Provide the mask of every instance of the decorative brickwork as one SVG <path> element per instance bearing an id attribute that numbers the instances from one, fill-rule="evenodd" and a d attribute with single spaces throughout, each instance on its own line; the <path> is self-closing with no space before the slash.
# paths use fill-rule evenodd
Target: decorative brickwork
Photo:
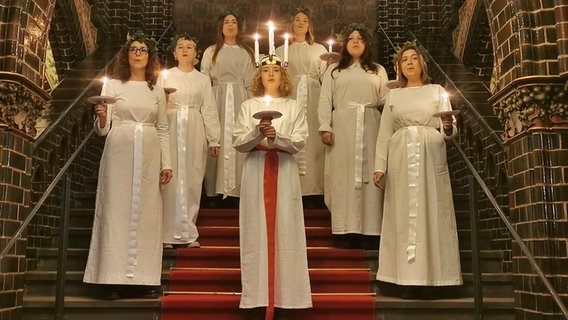
<path id="1" fill-rule="evenodd" d="M 568 273 L 568 254 L 567 250 L 568 226 L 568 165 L 568 129 L 539 129 L 535 128 L 514 137 L 507 144 L 508 167 L 510 186 L 510 207 L 511 217 L 520 235 L 536 259 L 537 263 L 565 302 L 568 295 L 568 287 L 566 281 Z M 559 319 L 562 315 L 545 286 L 535 273 L 528 260 L 522 253 L 518 245 L 513 244 L 514 269 L 516 274 L 515 292 L 517 315 L 523 319 Z"/>
<path id="2" fill-rule="evenodd" d="M 0 248 L 5 248 L 8 241 L 17 231 L 21 223 L 27 216 L 30 210 L 31 178 L 32 167 L 31 150 L 31 138 L 15 129 L 0 124 Z M 0 260 L 0 300 L 2 304 L 0 311 L 0 319 L 19 319 L 23 303 L 24 275 L 26 268 L 26 253 L 27 241 L 25 233 L 16 242 L 5 257 Z"/>

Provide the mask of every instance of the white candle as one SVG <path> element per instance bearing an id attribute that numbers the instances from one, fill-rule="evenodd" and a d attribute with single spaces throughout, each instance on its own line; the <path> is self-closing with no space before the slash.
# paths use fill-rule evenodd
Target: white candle
<path id="1" fill-rule="evenodd" d="M 332 52 L 333 39 L 332 41 L 331 38 L 328 42 L 328 51 L 331 52 Z"/>
<path id="2" fill-rule="evenodd" d="M 287 32 L 284 36 L 285 37 L 284 48 L 284 64 L 286 64 L 288 63 L 288 59 L 289 41 L 289 36 Z"/>
<path id="3" fill-rule="evenodd" d="M 106 94 L 106 86 L 108 81 L 108 77 L 106 76 L 104 76 L 102 80 L 103 83 L 101 91 L 101 96 L 105 96 Z"/>
<path id="4" fill-rule="evenodd" d="M 258 66 L 260 62 L 259 53 L 259 35 L 257 34 L 254 35 L 255 40 L 254 49 L 255 58 L 255 62 Z"/>
<path id="5" fill-rule="evenodd" d="M 165 68 L 162 72 L 162 79 L 161 86 L 164 87 L 165 87 L 166 82 L 168 74 L 168 70 L 166 69 Z"/>
<path id="6" fill-rule="evenodd" d="M 274 27 L 272 21 L 269 21 L 268 26 L 269 24 L 269 55 L 273 55 L 275 51 L 274 44 Z"/>
<path id="7" fill-rule="evenodd" d="M 270 96 L 266 95 L 264 98 L 265 100 L 265 102 L 267 109 L 270 105 L 270 98 L 271 100 Z"/>

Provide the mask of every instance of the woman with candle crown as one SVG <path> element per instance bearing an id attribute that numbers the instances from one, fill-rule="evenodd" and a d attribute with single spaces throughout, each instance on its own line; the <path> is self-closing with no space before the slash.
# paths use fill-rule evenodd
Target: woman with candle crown
<path id="1" fill-rule="evenodd" d="M 156 85 L 159 63 L 155 42 L 142 33 L 138 32 L 130 36 L 118 54 L 112 79 L 105 84 L 106 95 L 116 98 L 117 102 L 110 105 L 96 105 L 95 133 L 106 137 L 100 165 L 91 244 L 83 282 L 105 285 L 102 298 L 109 299 L 149 295 L 154 295 L 161 283 L 162 263 L 162 214 L 160 186 L 168 183 L 172 176 L 170 157 L 170 144 L 164 90 Z"/>
<path id="2" fill-rule="evenodd" d="M 275 319 L 285 319 L 293 309 L 303 309 L 312 307 L 307 261 L 306 244 L 298 167 L 293 155 L 298 153 L 304 147 L 308 132 L 305 111 L 294 100 L 287 97 L 292 89 L 292 85 L 288 71 L 282 67 L 282 59 L 277 56 L 267 57 L 263 58 L 253 80 L 252 88 L 255 97 L 244 102 L 236 121 L 232 145 L 239 151 L 247 155 L 243 168 L 242 185 L 248 186 L 241 190 L 239 225 L 240 229 L 240 254 L 242 291 L 240 307 L 251 310 L 251 319 L 271 319 L 275 310 Z M 283 115 L 275 120 L 270 115 L 258 120 L 253 116 L 258 112 L 268 110 L 279 111 Z M 269 106 L 265 99 L 265 95 L 270 97 Z"/>
<path id="3" fill-rule="evenodd" d="M 164 227 L 163 240 L 165 248 L 178 247 L 200 247 L 196 222 L 200 205 L 201 194 L 208 153 L 215 159 L 219 153 L 220 123 L 210 81 L 208 77 L 196 70 L 193 65 L 197 63 L 197 40 L 188 34 L 184 33 L 174 36 L 169 47 L 178 65 L 168 70 L 166 79 L 162 77 L 159 81 L 166 87 L 172 87 L 178 89 L 173 93 L 169 94 L 167 105 L 167 113 L 169 122 L 172 160 L 172 164 L 176 170 L 176 175 L 163 191 L 163 223 Z"/>
<path id="4" fill-rule="evenodd" d="M 314 40 L 312 9 L 305 7 L 296 9 L 289 23 L 288 29 L 291 35 L 291 41 L 288 54 L 288 69 L 292 77 L 294 89 L 291 95 L 303 108 L 306 113 L 310 135 L 307 140 L 305 149 L 296 156 L 300 167 L 300 179 L 306 207 L 323 206 L 322 196 L 324 191 L 324 157 L 325 151 L 318 132 L 318 125 L 317 109 L 320 91 L 320 80 L 326 69 L 326 63 L 318 57 L 327 52 L 325 47 Z M 279 46 L 276 51 L 279 56 L 284 56 L 284 46 Z"/>
<path id="5" fill-rule="evenodd" d="M 353 23 L 343 29 L 343 43 L 340 62 L 329 65 L 323 79 L 318 111 L 320 137 L 326 146 L 325 180 L 325 202 L 331 212 L 332 224 L 332 231 L 338 247 L 377 249 L 382 217 L 382 192 L 374 187 L 372 182 L 372 169 L 375 155 L 374 151 L 382 108 L 388 89 L 386 85 L 388 77 L 385 69 L 372 61 L 371 47 L 372 35 L 363 24 Z"/>
<path id="6" fill-rule="evenodd" d="M 245 44 L 241 37 L 245 27 L 245 22 L 240 10 L 234 8 L 224 11 L 219 17 L 217 37 L 217 42 L 205 50 L 201 64 L 201 72 L 209 76 L 211 80 L 219 114 L 221 127 L 220 153 L 218 158 L 209 157 L 205 181 L 206 192 L 209 197 L 221 193 L 225 199 L 227 196 L 238 197 L 240 190 L 240 180 L 244 155 L 238 153 L 231 147 L 232 131 L 241 103 L 250 97 L 248 92 L 254 71 L 254 58 L 252 49 Z"/>
<path id="7" fill-rule="evenodd" d="M 462 284 L 458 242 L 451 186 L 446 157 L 445 140 L 455 136 L 458 132 L 452 115 L 447 113 L 439 118 L 433 115 L 438 112 L 450 111 L 451 107 L 446 91 L 439 85 L 430 83 L 422 47 L 408 41 L 397 53 L 396 63 L 400 88 L 391 90 L 387 97 L 378 135 L 376 150 L 374 181 L 378 188 L 384 189 L 384 216 L 377 279 L 403 286 L 402 297 L 432 299 L 436 294 L 434 287 L 424 291 L 425 286 L 445 286 Z"/>

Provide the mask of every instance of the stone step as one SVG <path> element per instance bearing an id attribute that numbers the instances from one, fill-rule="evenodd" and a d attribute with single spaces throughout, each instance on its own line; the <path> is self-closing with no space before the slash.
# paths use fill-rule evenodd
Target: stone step
<path id="1" fill-rule="evenodd" d="M 472 319 L 474 304 L 473 298 L 429 300 L 406 300 L 392 297 L 376 296 L 375 300 L 376 310 L 376 319 L 385 320 L 468 320 Z M 123 299 L 110 301 L 74 296 L 68 296 L 65 300 L 65 320 L 98 320 L 102 318 L 106 320 L 154 320 L 160 318 L 161 299 Z M 56 304 L 53 297 L 26 295 L 23 300 L 22 320 L 53 320 L 53 310 Z M 515 318 L 513 298 L 483 298 L 484 320 L 514 320 Z"/>

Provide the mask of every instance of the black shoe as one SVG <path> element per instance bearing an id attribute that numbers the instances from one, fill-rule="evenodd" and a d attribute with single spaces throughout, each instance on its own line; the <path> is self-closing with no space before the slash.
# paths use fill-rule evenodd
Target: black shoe
<path id="1" fill-rule="evenodd" d="M 98 299 L 111 301 L 116 300 L 121 298 L 118 288 L 116 285 L 99 285 L 100 287 L 97 294 L 96 293 L 96 298 Z"/>
<path id="2" fill-rule="evenodd" d="M 404 299 L 417 299 L 421 298 L 423 287 L 421 286 L 404 286 L 401 294 L 401 298 Z"/>

